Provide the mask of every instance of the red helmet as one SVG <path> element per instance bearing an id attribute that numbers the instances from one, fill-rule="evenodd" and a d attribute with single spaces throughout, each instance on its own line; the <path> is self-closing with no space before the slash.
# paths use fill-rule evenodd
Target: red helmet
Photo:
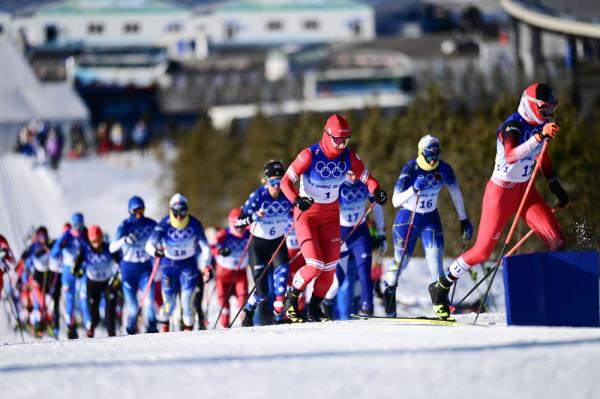
<path id="1" fill-rule="evenodd" d="M 350 137 L 350 130 L 349 125 L 347 119 L 343 116 L 338 114 L 334 114 L 329 117 L 324 127 L 325 133 L 331 137 L 335 137 L 346 138 Z"/>
<path id="2" fill-rule="evenodd" d="M 103 233 L 101 229 L 98 225 L 92 225 L 88 230 L 88 240 L 91 242 L 101 242 L 103 239 Z"/>
<path id="3" fill-rule="evenodd" d="M 537 120 L 546 120 L 552 116 L 558 105 L 558 101 L 556 95 L 549 86 L 543 83 L 534 83 L 526 88 L 523 94 L 523 96 L 527 101 L 528 106 Z"/>
<path id="4" fill-rule="evenodd" d="M 234 208 L 229 212 L 228 217 L 228 221 L 230 232 L 235 235 L 238 231 L 239 230 L 235 228 L 235 224 L 238 218 L 242 215 L 242 211 L 241 208 Z"/>

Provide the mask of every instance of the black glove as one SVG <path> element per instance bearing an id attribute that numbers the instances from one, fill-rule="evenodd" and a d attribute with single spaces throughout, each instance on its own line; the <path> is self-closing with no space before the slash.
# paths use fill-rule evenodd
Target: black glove
<path id="1" fill-rule="evenodd" d="M 307 197 L 297 196 L 294 201 L 294 205 L 301 211 L 305 211 L 309 209 L 313 204 L 314 203 L 314 199 Z"/>
<path id="2" fill-rule="evenodd" d="M 120 272 L 117 272 L 117 273 L 111 276 L 108 283 L 110 288 L 114 290 L 117 290 L 121 284 L 121 276 Z"/>
<path id="3" fill-rule="evenodd" d="M 385 235 L 377 235 L 376 239 L 377 247 L 382 253 L 385 253 L 387 249 L 388 245 L 387 244 L 387 240 Z"/>
<path id="4" fill-rule="evenodd" d="M 211 266 L 213 265 L 208 265 L 204 268 L 203 273 L 203 279 L 205 283 L 209 281 L 213 278 L 214 278 L 214 268 Z"/>
<path id="5" fill-rule="evenodd" d="M 165 253 L 163 249 L 157 248 L 156 248 L 154 253 L 154 257 L 159 258 L 159 257 L 162 258 L 165 256 Z"/>
<path id="6" fill-rule="evenodd" d="M 234 227 L 239 228 L 244 228 L 251 224 L 252 222 L 252 217 L 250 216 L 245 216 L 247 217 L 239 218 L 237 219 L 234 225 Z"/>
<path id="7" fill-rule="evenodd" d="M 388 192 L 378 187 L 374 190 L 373 195 L 374 197 L 376 202 L 380 205 L 384 205 L 386 203 L 387 199 L 387 193 Z"/>
<path id="8" fill-rule="evenodd" d="M 0 259 L 3 260 L 7 258 L 8 256 L 8 250 L 5 248 L 0 248 Z"/>
<path id="9" fill-rule="evenodd" d="M 131 233 L 126 236 L 124 241 L 125 241 L 126 244 L 131 245 L 137 241 L 138 239 L 134 233 Z"/>
<path id="10" fill-rule="evenodd" d="M 219 255 L 227 257 L 228 256 L 231 254 L 231 251 L 229 247 L 223 247 L 218 250 L 218 253 Z"/>
<path id="11" fill-rule="evenodd" d="M 471 240 L 473 231 L 473 227 L 468 218 L 467 218 L 460 221 L 461 227 L 461 232 L 463 239 L 467 240 Z"/>
<path id="12" fill-rule="evenodd" d="M 556 178 L 550 180 L 549 185 L 550 191 L 555 194 L 558 199 L 559 203 L 558 205 L 559 209 L 563 209 L 569 205 L 569 199 L 568 195 L 561 185 L 558 179 Z"/>
<path id="13" fill-rule="evenodd" d="M 76 263 L 72 268 L 71 270 L 74 277 L 79 278 L 83 277 L 84 273 L 84 271 L 81 267 L 81 262 L 77 263 L 76 261 Z"/>

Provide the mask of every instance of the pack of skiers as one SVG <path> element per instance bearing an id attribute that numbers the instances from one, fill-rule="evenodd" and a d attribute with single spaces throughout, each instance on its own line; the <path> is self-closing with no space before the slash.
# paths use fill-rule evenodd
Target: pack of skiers
<path id="1" fill-rule="evenodd" d="M 0 285 L 3 272 L 11 275 L 4 290 L 14 306 L 20 324 L 39 336 L 46 332 L 56 337 L 64 324 L 68 338 L 78 338 L 78 327 L 85 329 L 87 337 L 94 337 L 102 313 L 108 336 L 115 335 L 124 310 L 126 314 L 125 331 L 129 334 L 189 330 L 207 328 L 203 310 L 204 284 L 214 277 L 219 309 L 218 321 L 224 329 L 231 326 L 230 297 L 236 297 L 242 326 L 325 321 L 348 318 L 352 312 L 367 317 L 374 314 L 374 292 L 381 292 L 378 279 L 383 279 L 383 297 L 386 315 L 395 317 L 399 274 L 407 267 L 420 237 L 432 281 L 428 288 L 436 315 L 443 319 L 452 319 L 448 294 L 453 283 L 465 272 L 488 259 L 510 217 L 516 213 L 544 142 L 555 138 L 560 128 L 551 119 L 559 101 L 547 84 L 535 83 L 524 91 L 518 110 L 507 118 L 496 131 L 497 152 L 493 173 L 485 191 L 476 244 L 458 257 L 445 272 L 443 266 L 444 236 L 438 210 L 438 197 L 444 185 L 449 189 L 465 243 L 474 233 L 453 168 L 441 159 L 442 150 L 439 139 L 427 133 L 417 145 L 417 156 L 402 167 L 390 202 L 398 209 L 392 228 L 393 260 L 384 273 L 373 269 L 387 249 L 383 207 L 389 197 L 355 151 L 350 149 L 351 129 L 346 118 L 336 113 L 327 119 L 320 141 L 303 149 L 286 169 L 282 161 L 272 160 L 265 163 L 260 184 L 243 205 L 228 212 L 227 223 L 209 244 L 202 223 L 189 213 L 188 199 L 178 192 L 170 200 L 168 214 L 158 222 L 146 217 L 144 199 L 133 195 L 127 206 L 128 217 L 121 223 L 110 243 L 99 225 L 86 227 L 82 213 L 75 213 L 57 240 L 51 240 L 45 227 L 38 228 L 20 259 L 14 256 L 5 238 L 0 235 Z M 525 200 L 523 218 L 551 250 L 563 250 L 565 242 L 553 212 L 534 188 Z M 545 153 L 540 167 L 562 209 L 570 202 Z M 360 301 L 354 308 L 347 299 L 355 294 L 341 288 L 351 266 L 360 284 Z M 178 305 L 181 310 L 180 326 L 173 326 L 172 317 Z M 254 287 L 249 293 L 248 274 L 253 277 Z M 374 215 L 374 224 L 367 219 Z"/>

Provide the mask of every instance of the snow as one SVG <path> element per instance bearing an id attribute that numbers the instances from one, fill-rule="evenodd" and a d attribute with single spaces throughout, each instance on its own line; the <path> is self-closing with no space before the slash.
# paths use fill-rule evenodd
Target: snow
<path id="1" fill-rule="evenodd" d="M 26 334 L 27 344 L 20 344 L 20 337 L 7 325 L 11 317 L 3 305 L 0 319 L 0 397 L 52 398 L 229 397 L 257 398 L 274 397 L 365 398 L 436 397 L 451 398 L 597 398 L 597 376 L 600 371 L 600 329 L 571 328 L 509 327 L 505 326 L 502 279 L 497 277 L 493 289 L 496 313 L 482 314 L 476 326 L 471 326 L 473 314 L 459 316 L 460 325 L 455 327 L 402 325 L 387 321 L 342 321 L 330 323 L 241 328 L 75 340 L 36 341 Z M 111 235 L 120 221 L 126 216 L 126 201 L 132 194 L 139 194 L 145 199 L 149 216 L 159 217 L 165 212 L 167 195 L 158 189 L 165 173 L 157 159 L 130 154 L 112 154 L 108 158 L 66 161 L 57 174 L 31 165 L 31 160 L 12 155 L 0 160 L 0 231 L 6 234 L 18 251 L 23 246 L 22 239 L 29 227 L 44 223 L 55 236 L 73 211 L 83 211 L 88 225 L 98 223 Z M 426 287 L 430 280 L 423 259 L 414 259 L 400 278 L 398 293 L 399 314 L 421 314 L 429 312 L 430 306 Z M 467 277 L 460 280 L 455 298 L 460 298 L 472 285 Z M 217 312 L 216 298 L 212 297 L 209 312 L 211 327 Z M 212 284 L 205 289 L 208 297 L 213 290 Z M 232 314 L 238 309 L 234 303 Z"/>

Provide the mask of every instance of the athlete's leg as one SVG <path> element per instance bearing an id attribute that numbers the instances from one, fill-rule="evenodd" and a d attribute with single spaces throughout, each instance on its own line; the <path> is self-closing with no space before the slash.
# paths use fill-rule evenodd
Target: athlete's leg
<path id="1" fill-rule="evenodd" d="M 185 266 L 180 274 L 181 294 L 182 315 L 184 327 L 184 330 L 192 330 L 194 323 L 193 294 L 197 284 L 197 279 L 200 277 L 195 259 L 189 263 L 191 264 Z"/>
<path id="2" fill-rule="evenodd" d="M 137 294 L 139 282 L 139 273 L 135 264 L 123 262 L 121 262 L 120 268 L 121 272 L 123 292 L 128 313 L 127 322 L 127 331 L 129 334 L 133 334 L 137 332 L 137 323 L 138 303 Z"/>
<path id="3" fill-rule="evenodd" d="M 359 281 L 361 289 L 360 296 L 360 303 L 359 307 L 361 312 L 368 313 L 373 313 L 373 283 L 371 277 L 372 251 L 371 242 L 371 237 L 366 223 L 363 223 L 354 234 L 356 234 L 356 238 L 353 241 L 350 249 L 353 255 L 355 262 Z"/>
<path id="4" fill-rule="evenodd" d="M 550 251 L 559 251 L 564 249 L 565 245 L 565 240 L 558 223 L 557 219 L 534 186 L 533 185 L 527 199 L 522 217 L 526 222 L 534 231 L 536 235 L 542 239 Z"/>
<path id="5" fill-rule="evenodd" d="M 415 247 L 418 238 L 421 233 L 422 226 L 420 220 L 422 216 L 419 214 L 415 214 L 412 227 L 410 229 L 410 235 L 408 237 L 408 231 L 410 226 L 411 211 L 403 208 L 397 213 L 392 230 L 392 235 L 394 243 L 394 260 L 388 267 L 385 277 L 385 283 L 389 286 L 395 286 L 402 271 L 407 267 Z M 403 257 L 404 248 L 407 236 L 408 240 L 406 247 L 406 252 Z M 402 265 L 399 264 L 402 258 Z"/>
<path id="6" fill-rule="evenodd" d="M 421 241 L 429 270 L 432 282 L 437 281 L 439 276 L 444 275 L 443 264 L 444 240 L 441 222 L 436 211 L 427 225 L 425 226 L 421 235 Z"/>
<path id="7" fill-rule="evenodd" d="M 155 289 L 155 284 L 151 283 L 149 286 L 148 293 L 143 304 L 144 308 L 144 312 L 147 324 L 147 332 L 157 332 L 156 322 L 157 324 L 155 305 L 154 307 Z M 145 265 L 139 279 L 138 289 L 144 291 L 148 284 L 150 277 L 152 269 L 152 265 L 149 261 L 146 267 Z"/>
<path id="8" fill-rule="evenodd" d="M 486 187 L 482 203 L 482 208 L 477 236 L 475 243 L 472 247 L 457 258 L 449 267 L 449 271 L 454 278 L 458 278 L 470 268 L 488 259 L 500 238 L 503 229 L 510 217 L 515 214 L 521 200 L 522 195 L 521 184 L 508 188 L 501 187 L 490 181 L 489 181 Z"/>
<path id="9" fill-rule="evenodd" d="M 318 243 L 321 250 L 324 266 L 322 271 L 316 278 L 314 285 L 313 296 L 323 299 L 332 284 L 335 273 L 336 267 L 340 259 L 340 233 L 339 218 L 335 220 L 339 223 L 326 223 L 318 227 Z"/>
<path id="10" fill-rule="evenodd" d="M 307 263 L 297 271 L 292 280 L 292 285 L 296 290 L 303 291 L 308 284 L 314 279 L 321 274 L 324 267 L 323 257 L 318 240 L 318 232 L 317 225 L 313 222 L 302 217 L 294 223 L 296 233 L 301 247 L 302 255 Z"/>
<path id="11" fill-rule="evenodd" d="M 231 284 L 231 271 L 218 265 L 217 266 L 216 283 L 217 295 L 217 299 L 219 307 L 223 309 L 219 320 L 220 324 L 223 328 L 227 328 L 229 324 L 229 315 L 230 313 L 229 298 L 226 298 L 229 288 Z"/>
<path id="12" fill-rule="evenodd" d="M 159 322 L 167 325 L 168 327 L 169 320 L 176 306 L 177 296 L 180 289 L 180 278 L 181 270 L 179 267 L 168 265 L 164 265 L 162 271 L 162 279 L 161 283 L 163 303 L 159 311 L 157 318 Z"/>
<path id="13" fill-rule="evenodd" d="M 77 279 L 75 277 L 71 272 L 71 267 L 66 265 L 63 268 L 63 272 L 61 278 L 63 295 L 65 302 L 65 312 L 64 317 L 66 326 L 74 329 L 75 323 L 75 314 L 76 287 L 76 283 Z"/>

